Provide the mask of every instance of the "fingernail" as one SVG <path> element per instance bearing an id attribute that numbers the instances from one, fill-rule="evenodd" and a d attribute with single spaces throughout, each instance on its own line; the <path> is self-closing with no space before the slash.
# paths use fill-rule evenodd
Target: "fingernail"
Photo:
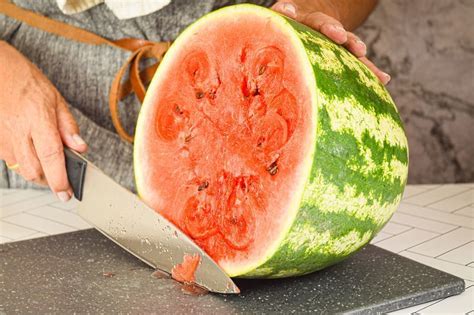
<path id="1" fill-rule="evenodd" d="M 364 42 L 359 39 L 356 39 L 357 46 L 358 44 L 363 50 L 363 55 L 365 55 L 367 50 L 367 48 Z"/>
<path id="2" fill-rule="evenodd" d="M 74 134 L 72 137 L 72 138 L 76 144 L 76 145 L 80 146 L 82 145 L 86 145 L 85 141 L 77 134 Z"/>
<path id="3" fill-rule="evenodd" d="M 282 11 L 291 17 L 296 17 L 296 7 L 291 3 L 283 3 L 281 6 Z"/>
<path id="4" fill-rule="evenodd" d="M 333 28 L 333 30 L 339 33 L 346 33 L 345 29 L 339 25 L 335 24 L 333 24 L 329 25 Z"/>
<path id="5" fill-rule="evenodd" d="M 70 200 L 71 196 L 68 192 L 65 191 L 61 191 L 56 194 L 59 200 L 63 202 L 68 202 L 66 201 Z"/>
<path id="6" fill-rule="evenodd" d="M 385 86 L 391 79 L 391 76 L 388 74 L 384 72 L 383 71 L 381 75 L 382 77 L 382 82 Z"/>

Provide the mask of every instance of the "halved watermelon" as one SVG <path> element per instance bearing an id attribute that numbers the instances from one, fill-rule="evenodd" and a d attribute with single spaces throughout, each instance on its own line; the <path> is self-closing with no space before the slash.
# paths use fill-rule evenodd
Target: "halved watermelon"
<path id="1" fill-rule="evenodd" d="M 210 13 L 193 24 L 180 35 L 165 56 L 150 86 L 140 113 L 135 138 L 134 158 L 137 189 L 144 201 L 165 216 L 196 241 L 230 276 L 275 278 L 306 274 L 338 262 L 368 243 L 389 219 L 397 207 L 403 192 L 407 176 L 408 162 L 407 142 L 401 120 L 391 97 L 373 74 L 351 54 L 322 35 L 268 9 L 248 4 L 229 7 Z"/>

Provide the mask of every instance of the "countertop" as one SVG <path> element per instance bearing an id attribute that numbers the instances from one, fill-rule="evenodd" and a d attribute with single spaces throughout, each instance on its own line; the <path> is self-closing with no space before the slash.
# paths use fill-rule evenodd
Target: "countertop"
<path id="1" fill-rule="evenodd" d="M 404 314 L 409 313 L 465 313 L 474 311 L 474 184 L 453 184 L 451 185 L 425 185 L 407 186 L 403 201 L 392 219 L 372 242 L 372 244 L 419 262 L 455 275 L 465 280 L 466 290 L 463 294 L 402 310 L 394 313 Z M 60 203 L 50 192 L 29 190 L 0 190 L 0 243 L 11 242 L 91 228 L 75 214 L 76 202 Z"/>

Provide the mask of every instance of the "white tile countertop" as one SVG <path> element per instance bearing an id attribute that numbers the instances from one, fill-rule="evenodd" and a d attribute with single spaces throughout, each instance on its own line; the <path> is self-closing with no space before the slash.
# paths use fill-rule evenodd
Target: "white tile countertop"
<path id="1" fill-rule="evenodd" d="M 419 262 L 444 271 L 464 279 L 466 283 L 466 291 L 460 295 L 398 311 L 392 314 L 424 313 L 428 314 L 453 313 L 474 313 L 474 184 L 421 185 L 407 185 L 402 203 L 390 221 L 371 243 Z M 77 200 L 61 204 L 54 195 L 46 191 L 24 190 L 0 190 L 0 243 L 13 242 L 90 228 L 91 227 L 76 214 Z"/>

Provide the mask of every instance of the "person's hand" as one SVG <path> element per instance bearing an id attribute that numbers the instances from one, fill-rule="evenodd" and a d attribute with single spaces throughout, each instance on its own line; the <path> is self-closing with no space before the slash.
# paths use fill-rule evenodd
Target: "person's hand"
<path id="1" fill-rule="evenodd" d="M 297 5 L 298 1 L 282 0 L 274 4 L 272 9 L 314 29 L 325 35 L 336 43 L 342 45 L 347 49 L 369 68 L 379 79 L 383 84 L 387 84 L 390 80 L 390 76 L 386 73 L 382 71 L 369 60 L 366 58 L 366 45 L 362 42 L 358 36 L 353 33 L 346 30 L 341 22 L 336 18 L 338 14 L 335 7 L 326 7 L 332 16 L 324 13 L 316 6 L 311 4 L 303 5 Z"/>
<path id="2" fill-rule="evenodd" d="M 80 138 L 77 124 L 69 111 L 64 99 L 50 81 L 43 75 L 41 71 L 16 50 L 4 42 L 0 41 L 0 105 L 0 158 L 6 162 L 8 167 L 20 174 L 24 179 L 40 184 L 47 184 L 62 202 L 71 199 L 72 191 L 68 182 L 63 151 L 63 144 L 79 152 L 86 152 L 87 144 Z"/>

